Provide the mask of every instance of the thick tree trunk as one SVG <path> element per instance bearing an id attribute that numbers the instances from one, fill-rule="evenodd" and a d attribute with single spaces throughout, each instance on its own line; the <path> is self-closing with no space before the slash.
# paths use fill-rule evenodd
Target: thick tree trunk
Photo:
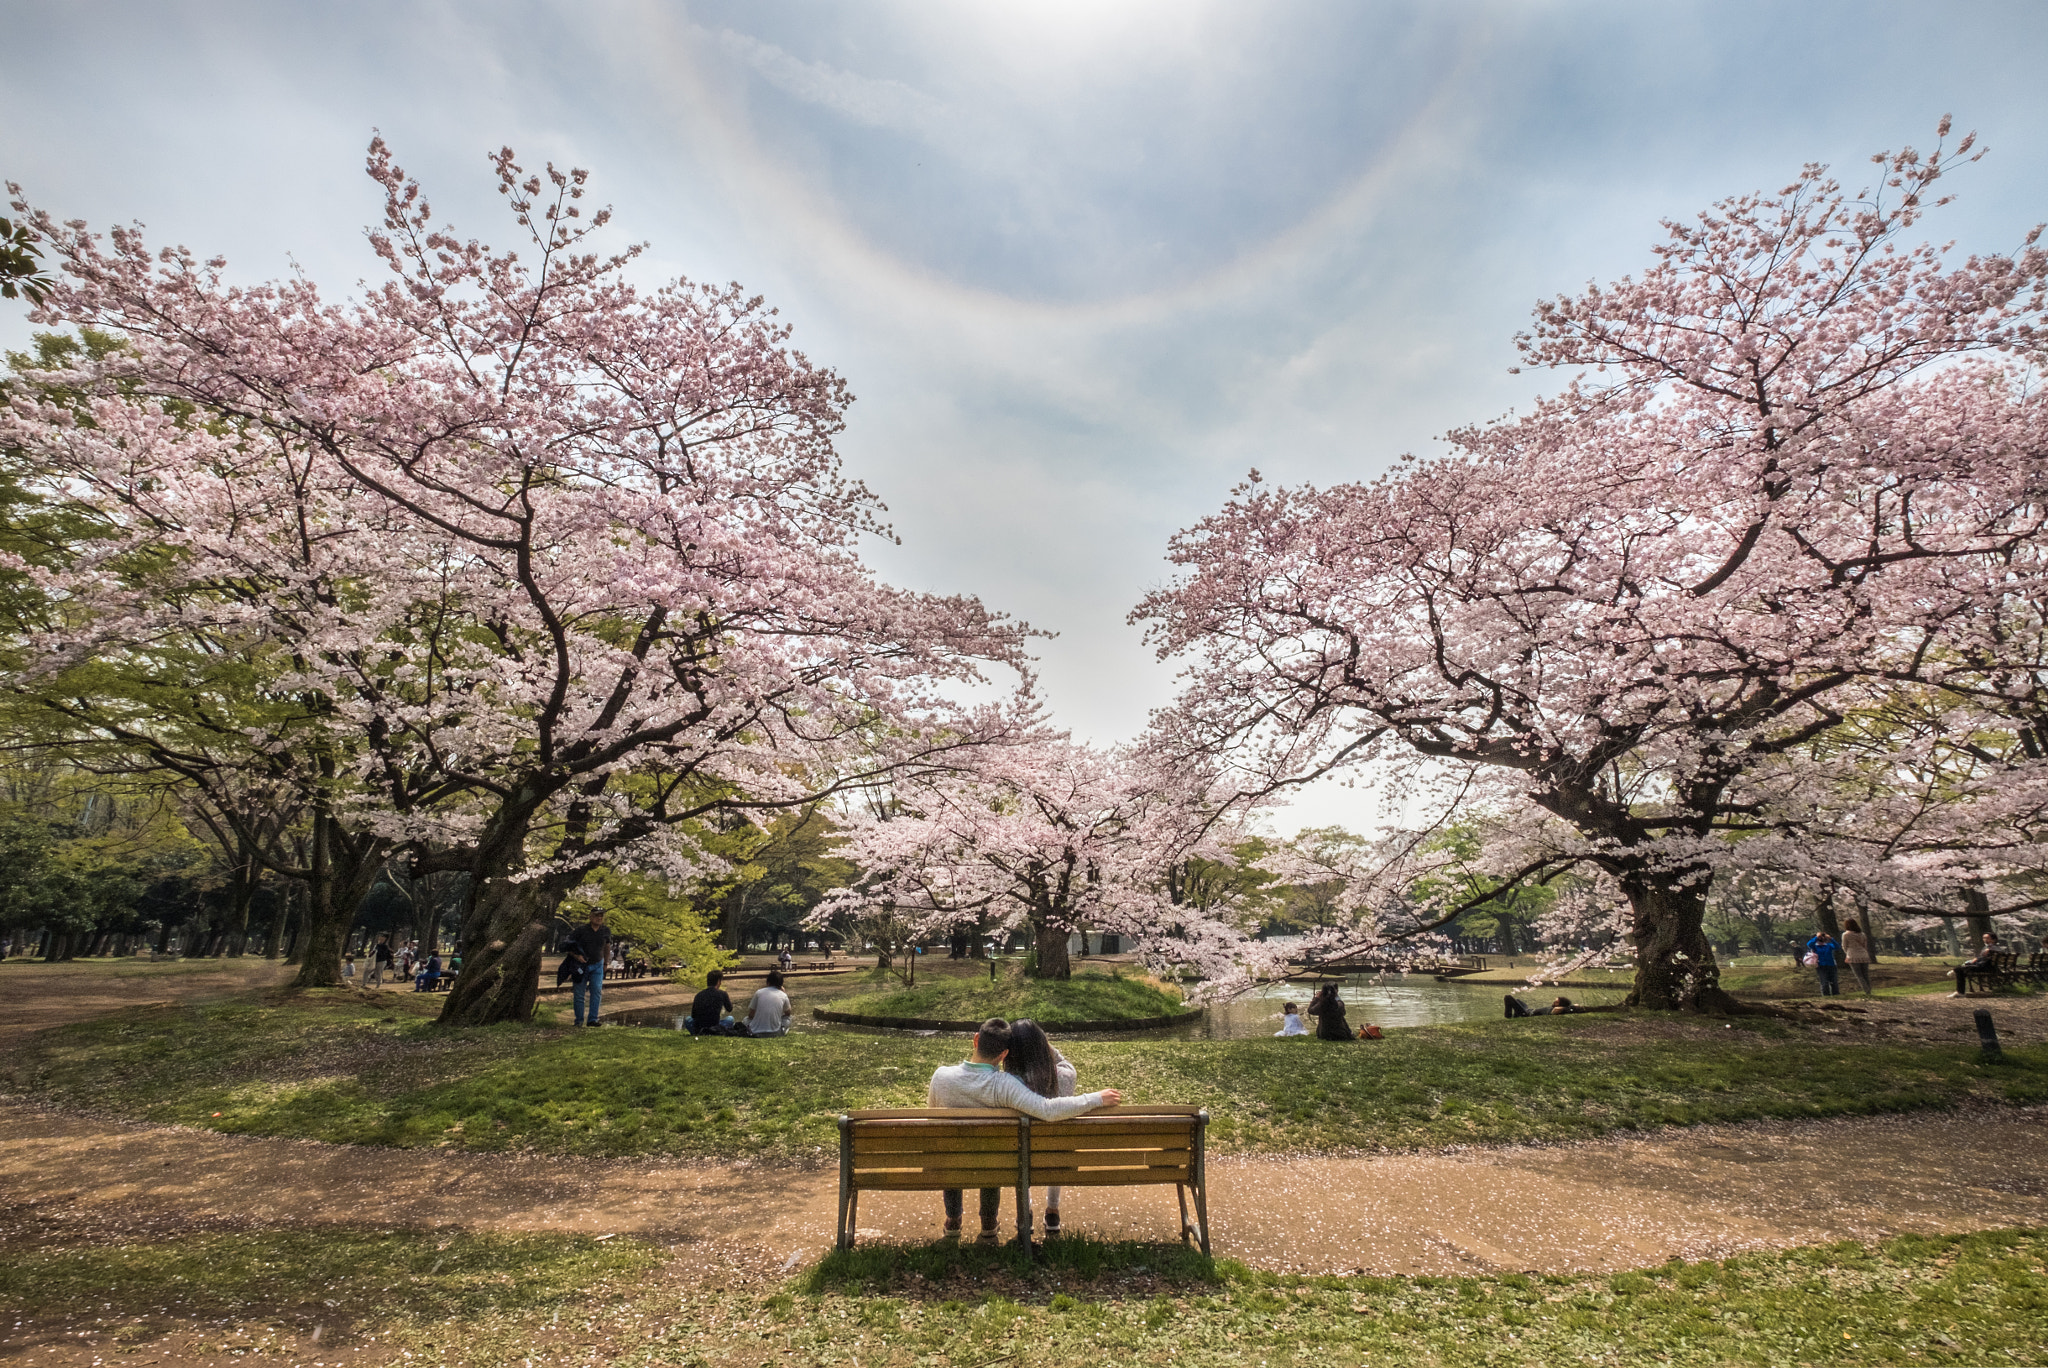
<path id="1" fill-rule="evenodd" d="M 1969 954 L 1976 955 L 1982 951 L 1985 936 L 1993 933 L 1989 899 L 1980 885 L 1964 885 L 1962 894 L 1967 913 L 1966 920 L 1967 932 L 1965 948 Z"/>
<path id="2" fill-rule="evenodd" d="M 1820 928 L 1839 944 L 1842 932 L 1836 904 L 1837 889 L 1831 887 L 1816 908 L 1816 919 Z"/>
<path id="3" fill-rule="evenodd" d="M 342 986 L 341 959 L 356 911 L 379 872 L 389 846 L 380 840 L 360 836 L 352 838 L 329 816 L 316 813 L 306 912 L 293 951 L 300 959 L 300 969 L 293 986 L 301 988 Z"/>
<path id="4" fill-rule="evenodd" d="M 300 988 L 332 987 L 341 986 L 340 965 L 348 915 L 336 913 L 331 833 L 332 819 L 325 813 L 316 813 L 313 826 L 313 844 L 305 926 L 301 942 L 301 966 L 293 985 Z"/>
<path id="5" fill-rule="evenodd" d="M 1630 939 L 1635 948 L 1637 969 L 1634 987 L 1626 1002 L 1629 1006 L 1654 1010 L 1723 1013 L 1738 1008 L 1733 998 L 1719 987 L 1717 962 L 1702 927 L 1711 876 L 1707 871 L 1668 872 L 1628 871 L 1617 874 L 1633 912 Z"/>
<path id="6" fill-rule="evenodd" d="M 1047 920 L 1033 922 L 1036 956 L 1035 978 L 1065 980 L 1071 979 L 1071 964 L 1068 949 L 1069 932 Z"/>
<path id="7" fill-rule="evenodd" d="M 727 898 L 723 925 L 721 930 L 720 947 L 725 950 L 735 952 L 740 949 L 749 898 L 753 885 L 749 883 L 741 883 Z"/>
<path id="8" fill-rule="evenodd" d="M 283 956 L 286 927 L 291 908 L 292 888 L 288 886 L 274 890 L 276 906 L 267 935 L 266 958 L 274 960 Z"/>
<path id="9" fill-rule="evenodd" d="M 556 911 L 568 888 L 546 878 L 514 882 L 507 873 L 475 883 L 473 911 L 464 918 L 464 934 L 458 948 L 464 963 L 439 1019 L 446 1025 L 479 1025 L 531 1019 L 536 1001 L 542 957 L 548 949 Z"/>

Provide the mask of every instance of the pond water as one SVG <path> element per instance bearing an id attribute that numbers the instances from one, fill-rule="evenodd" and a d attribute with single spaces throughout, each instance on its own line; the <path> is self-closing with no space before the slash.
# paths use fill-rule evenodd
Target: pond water
<path id="1" fill-rule="evenodd" d="M 1426 973 L 1351 976 L 1340 983 L 1339 992 L 1353 1030 L 1371 1021 L 1384 1029 L 1501 1018 L 1508 985 L 1443 982 Z M 1246 1039 L 1272 1035 L 1280 1029 L 1282 1004 L 1291 1000 L 1305 1008 L 1320 984 L 1282 982 L 1255 989 L 1227 1002 L 1211 1005 L 1204 1019 L 1171 1029 L 1091 1037 L 1102 1039 Z M 1574 1000 L 1589 1006 L 1617 1001 L 1625 994 L 1621 991 L 1569 990 Z M 1557 989 L 1514 988 L 1531 1006 L 1547 1002 Z M 864 1031 L 868 1028 L 805 1022 L 799 1023 L 807 1029 Z M 1314 1020 L 1305 1018 L 1312 1032 Z"/>
<path id="2" fill-rule="evenodd" d="M 1371 1021 L 1385 1029 L 1501 1017 L 1503 986 L 1462 985 L 1438 981 L 1428 974 L 1391 974 L 1351 976 L 1340 983 L 1339 994 L 1353 1030 Z M 1255 989 L 1228 1002 L 1211 1005 L 1205 1019 L 1169 1033 L 1179 1038 L 1238 1039 L 1272 1035 L 1280 1029 L 1282 1004 L 1291 1000 L 1305 1009 L 1320 983 L 1278 983 Z M 1315 1020 L 1304 1018 L 1312 1031 Z"/>

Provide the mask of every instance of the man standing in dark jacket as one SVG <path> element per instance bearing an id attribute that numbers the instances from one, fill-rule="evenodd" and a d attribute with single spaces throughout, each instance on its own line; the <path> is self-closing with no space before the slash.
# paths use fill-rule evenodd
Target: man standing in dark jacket
<path id="1" fill-rule="evenodd" d="M 590 914 L 589 923 L 571 934 L 565 947 L 566 956 L 574 962 L 576 971 L 572 984 L 572 996 L 576 1026 L 598 1026 L 599 1021 L 604 970 L 608 957 L 611 934 L 606 925 L 606 912 L 595 908 Z M 586 993 L 589 1002 L 586 1017 Z"/>

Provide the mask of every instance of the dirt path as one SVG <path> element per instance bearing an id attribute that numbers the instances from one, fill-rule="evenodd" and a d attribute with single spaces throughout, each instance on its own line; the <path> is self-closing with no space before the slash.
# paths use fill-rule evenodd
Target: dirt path
<path id="1" fill-rule="evenodd" d="M 1763 1247 L 2048 1222 L 2048 1112 L 1707 1127 L 1577 1145 L 1349 1159 L 1212 1161 L 1212 1216 L 1218 1253 L 1273 1270 L 1404 1273 L 1611 1270 Z M 115 1124 L 9 1106 L 0 1109 L 0 1181 L 17 1239 L 114 1237 L 197 1228 L 333 1224 L 623 1233 L 670 1243 L 739 1247 L 774 1265 L 808 1263 L 831 1245 L 837 1175 L 740 1164 L 593 1161 L 380 1150 Z M 1169 1239 L 1177 1224 L 1171 1189 L 1074 1191 L 1064 1213 L 1069 1230 L 1112 1237 Z M 869 1194 L 860 1209 L 863 1238 L 916 1241 L 937 1236 L 937 1198 L 925 1194 Z"/>

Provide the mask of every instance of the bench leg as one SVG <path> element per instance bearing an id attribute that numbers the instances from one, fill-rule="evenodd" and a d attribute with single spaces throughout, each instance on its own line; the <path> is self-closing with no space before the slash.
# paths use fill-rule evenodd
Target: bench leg
<path id="1" fill-rule="evenodd" d="M 1176 1183 L 1176 1190 L 1180 1211 L 1180 1236 L 1184 1244 L 1190 1243 L 1191 1228 L 1188 1219 L 1187 1188 L 1186 1184 Z"/>
<path id="2" fill-rule="evenodd" d="M 855 1227 L 852 1219 L 857 1196 L 853 1179 L 853 1156 L 851 1126 L 848 1117 L 841 1116 L 838 1123 L 840 1135 L 840 1180 L 836 1245 L 841 1251 L 852 1248 Z"/>
<path id="3" fill-rule="evenodd" d="M 1206 1182 L 1205 1175 L 1195 1188 L 1196 1215 L 1199 1226 L 1199 1244 L 1202 1254 L 1206 1257 L 1211 1255 L 1211 1245 L 1206 1203 Z"/>

